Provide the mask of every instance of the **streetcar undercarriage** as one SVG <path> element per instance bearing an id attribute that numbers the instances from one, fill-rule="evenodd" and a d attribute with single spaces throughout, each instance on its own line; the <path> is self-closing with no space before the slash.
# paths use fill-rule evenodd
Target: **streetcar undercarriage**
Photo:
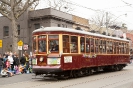
<path id="1" fill-rule="evenodd" d="M 93 73 L 105 71 L 119 71 L 123 69 L 126 65 L 127 64 L 119 64 L 115 65 L 111 65 L 105 66 L 89 67 L 83 68 L 74 70 L 70 70 L 64 71 L 60 69 L 56 70 L 58 69 L 55 70 L 55 69 L 48 70 L 50 71 L 46 70 L 45 71 L 41 70 L 39 72 L 39 70 L 35 72 L 34 72 L 36 76 L 39 75 L 43 75 L 44 79 L 45 77 L 49 77 L 58 78 L 56 79 L 61 78 L 78 78 L 79 77 L 92 75 Z"/>

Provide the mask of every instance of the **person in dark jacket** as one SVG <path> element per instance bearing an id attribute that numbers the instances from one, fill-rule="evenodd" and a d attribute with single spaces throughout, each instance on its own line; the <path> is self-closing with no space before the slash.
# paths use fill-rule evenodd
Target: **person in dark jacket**
<path id="1" fill-rule="evenodd" d="M 21 63 L 20 68 L 21 66 L 25 68 L 23 70 L 22 73 L 26 73 L 26 67 L 25 69 L 26 61 L 25 54 L 23 54 L 23 55 L 20 59 L 20 65 Z"/>
<path id="2" fill-rule="evenodd" d="M 14 66 L 17 66 L 18 67 L 20 63 L 20 61 L 17 54 L 15 54 L 13 58 L 14 60 Z"/>
<path id="3" fill-rule="evenodd" d="M 14 74 L 17 74 L 19 70 L 18 70 L 20 62 L 18 56 L 18 55 L 19 54 L 15 53 L 13 58 L 14 60 L 14 64 L 13 62 L 14 66 Z"/>
<path id="4" fill-rule="evenodd" d="M 1 75 L 1 71 L 3 67 L 3 61 L 2 54 L 0 54 L 0 73 Z"/>
<path id="5" fill-rule="evenodd" d="M 20 59 L 20 63 L 23 67 L 26 63 L 26 61 L 25 54 L 23 54 L 23 55 Z"/>
<path id="6" fill-rule="evenodd" d="M 59 49 L 59 47 L 55 42 L 51 50 L 52 51 L 58 51 Z"/>

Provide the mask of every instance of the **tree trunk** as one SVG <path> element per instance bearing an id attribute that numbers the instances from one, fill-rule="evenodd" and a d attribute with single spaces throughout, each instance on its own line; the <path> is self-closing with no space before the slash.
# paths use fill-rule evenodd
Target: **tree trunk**
<path id="1" fill-rule="evenodd" d="M 15 19 L 15 18 L 11 20 L 12 28 L 12 42 L 13 40 L 12 45 L 12 52 L 17 52 L 18 54 L 18 45 L 17 44 L 18 40 L 18 36 L 17 23 Z"/>
<path id="2" fill-rule="evenodd" d="M 14 9 L 14 0 L 11 0 L 11 18 L 12 32 L 12 52 L 17 52 L 18 54 L 18 44 L 17 46 L 18 38 L 18 34 L 17 25 L 17 21 L 16 20 L 18 19 L 15 18 Z"/>

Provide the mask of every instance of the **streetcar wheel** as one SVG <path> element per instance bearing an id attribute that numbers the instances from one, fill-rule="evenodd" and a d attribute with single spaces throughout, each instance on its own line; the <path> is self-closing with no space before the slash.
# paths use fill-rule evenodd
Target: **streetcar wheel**
<path id="1" fill-rule="evenodd" d="M 92 69 L 88 69 L 88 74 L 90 75 L 94 74 L 93 73 Z"/>

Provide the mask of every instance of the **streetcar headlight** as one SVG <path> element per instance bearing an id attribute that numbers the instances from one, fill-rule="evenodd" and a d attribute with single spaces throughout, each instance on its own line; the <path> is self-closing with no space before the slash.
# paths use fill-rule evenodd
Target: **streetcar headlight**
<path id="1" fill-rule="evenodd" d="M 40 60 L 41 63 L 44 59 L 44 57 L 40 57 L 39 61 Z"/>

